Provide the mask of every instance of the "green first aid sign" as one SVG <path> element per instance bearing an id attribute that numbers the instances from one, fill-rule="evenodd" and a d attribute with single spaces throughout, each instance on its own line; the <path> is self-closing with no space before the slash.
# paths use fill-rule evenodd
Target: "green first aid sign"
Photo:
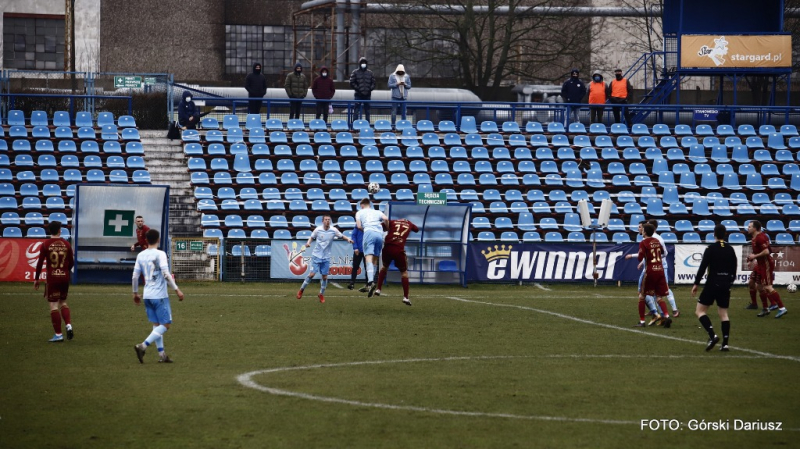
<path id="1" fill-rule="evenodd" d="M 143 81 L 141 76 L 114 76 L 114 88 L 142 88 L 142 81 Z"/>
<path id="2" fill-rule="evenodd" d="M 135 211 L 115 210 L 104 210 L 103 235 L 105 237 L 117 237 L 119 236 L 128 237 L 133 235 Z"/>

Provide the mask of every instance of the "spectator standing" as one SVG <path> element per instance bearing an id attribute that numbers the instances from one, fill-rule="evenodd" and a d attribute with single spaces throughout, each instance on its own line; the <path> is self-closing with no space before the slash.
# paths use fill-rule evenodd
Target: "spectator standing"
<path id="1" fill-rule="evenodd" d="M 335 88 L 333 80 L 330 79 L 327 67 L 323 66 L 320 70 L 320 76 L 314 80 L 311 87 L 313 96 L 317 99 L 316 108 L 316 114 L 315 118 L 318 119 L 322 116 L 323 119 L 327 124 L 328 120 L 328 114 L 330 103 L 330 99 L 335 95 Z"/>
<path id="2" fill-rule="evenodd" d="M 615 69 L 615 79 L 610 82 L 608 88 L 609 103 L 617 105 L 625 105 L 629 104 L 632 97 L 632 87 L 629 81 L 623 77 L 622 70 L 618 68 L 619 69 Z M 620 124 L 620 109 L 624 108 L 625 123 L 629 125 L 631 124 L 631 115 L 627 107 L 617 106 L 612 106 L 615 122 Z"/>
<path id="3" fill-rule="evenodd" d="M 589 94 L 588 101 L 590 105 L 590 123 L 602 123 L 603 119 L 604 106 L 607 99 L 607 87 L 603 80 L 602 73 L 598 70 L 594 70 L 592 77 L 592 81 L 589 86 Z"/>
<path id="4" fill-rule="evenodd" d="M 262 105 L 262 100 L 267 90 L 267 84 L 266 79 L 262 73 L 262 65 L 259 63 L 254 63 L 252 73 L 248 74 L 245 81 L 245 88 L 247 91 L 249 97 L 259 99 L 249 101 L 248 106 L 248 112 L 251 114 L 260 114 L 260 110 Z"/>
<path id="5" fill-rule="evenodd" d="M 567 103 L 582 103 L 587 91 L 586 85 L 579 77 L 579 69 L 573 68 L 570 73 L 569 79 L 562 85 L 561 94 L 563 100 Z M 575 106 L 571 106 L 571 122 L 579 122 L 579 107 Z"/>
<path id="6" fill-rule="evenodd" d="M 185 90 L 182 95 L 182 99 L 178 107 L 178 124 L 184 129 L 196 129 L 200 119 L 200 110 L 192 100 L 191 92 Z"/>
<path id="7" fill-rule="evenodd" d="M 371 100 L 371 92 L 376 88 L 376 83 L 374 75 L 372 71 L 368 69 L 368 60 L 363 56 L 359 61 L 359 67 L 351 73 L 350 80 L 350 85 L 354 92 L 354 118 L 357 119 L 361 118 L 361 113 L 363 109 L 365 119 L 370 122 L 370 109 L 369 100 Z"/>
<path id="8" fill-rule="evenodd" d="M 293 74 L 286 75 L 285 86 L 285 90 L 290 100 L 290 119 L 299 119 L 302 106 L 302 101 L 307 95 L 309 86 L 308 81 L 302 71 L 302 66 L 299 62 L 295 65 Z"/>
<path id="9" fill-rule="evenodd" d="M 396 119 L 396 115 L 399 113 L 402 119 L 406 120 L 406 105 L 405 103 L 408 97 L 408 93 L 411 88 L 411 81 L 410 76 L 405 73 L 403 64 L 398 64 L 395 72 L 389 76 L 388 86 L 391 90 L 392 106 L 392 110 L 391 121 L 394 126 Z"/>

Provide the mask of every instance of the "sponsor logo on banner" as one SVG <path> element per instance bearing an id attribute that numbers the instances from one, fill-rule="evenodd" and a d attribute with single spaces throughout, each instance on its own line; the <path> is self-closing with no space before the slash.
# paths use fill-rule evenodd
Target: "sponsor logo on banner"
<path id="1" fill-rule="evenodd" d="M 306 240 L 273 240 L 271 246 L 272 257 L 270 267 L 270 277 L 274 279 L 301 279 L 309 274 L 311 267 L 311 257 L 314 241 L 310 247 L 305 247 Z M 329 279 L 349 279 L 352 271 L 352 245 L 339 240 L 332 242 Z M 321 275 L 317 274 L 314 279 L 319 279 Z M 357 274 L 361 273 L 360 267 Z"/>
<path id="2" fill-rule="evenodd" d="M 0 239 L 0 281 L 32 281 L 35 277 L 35 269 L 38 262 L 39 253 L 42 245 L 42 241 L 33 239 Z M 46 280 L 46 261 L 42 267 L 41 280 Z"/>
<path id="3" fill-rule="evenodd" d="M 714 68 L 736 68 L 791 67 L 792 50 L 791 35 L 681 35 L 681 67 Z"/>
<path id="4" fill-rule="evenodd" d="M 772 256 L 775 261 L 775 285 L 782 285 L 793 283 L 800 283 L 800 247 L 786 246 L 771 246 Z M 676 245 L 676 263 L 675 284 L 693 284 L 695 280 L 704 252 L 707 247 L 706 245 Z M 739 265 L 739 269 L 735 281 L 735 285 L 743 285 L 748 283 L 752 267 L 751 263 L 747 261 L 747 256 L 751 254 L 751 245 L 731 245 L 734 249 Z"/>
<path id="5" fill-rule="evenodd" d="M 135 211 L 127 210 L 104 210 L 103 237 L 132 236 L 133 232 Z"/>
<path id="6" fill-rule="evenodd" d="M 593 280 L 594 266 L 592 262 L 592 244 L 558 245 L 536 244 L 470 244 L 470 258 L 475 263 L 469 264 L 469 278 L 473 280 L 486 281 L 578 281 Z M 625 261 L 623 255 L 638 252 L 638 245 L 629 244 L 625 245 L 598 245 L 596 255 L 596 268 L 599 280 L 612 280 L 633 281 L 638 280 L 639 273 L 636 260 Z"/>

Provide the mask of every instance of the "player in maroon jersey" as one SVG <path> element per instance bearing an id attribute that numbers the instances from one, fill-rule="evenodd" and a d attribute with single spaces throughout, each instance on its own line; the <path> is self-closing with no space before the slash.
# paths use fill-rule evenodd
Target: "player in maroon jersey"
<path id="1" fill-rule="evenodd" d="M 141 250 L 147 249 L 149 246 L 145 237 L 146 233 L 151 229 L 144 224 L 144 220 L 142 216 L 136 216 L 135 221 L 136 229 L 135 227 L 137 241 L 131 247 L 131 251 L 135 251 L 137 247 Z"/>
<path id="2" fill-rule="evenodd" d="M 396 267 L 401 273 L 401 282 L 403 290 L 403 303 L 411 307 L 411 303 L 408 298 L 409 294 L 409 285 L 407 259 L 405 249 L 406 241 L 411 232 L 419 232 L 418 226 L 406 219 L 399 219 L 397 220 L 390 220 L 388 224 L 388 233 L 384 240 L 384 247 L 382 253 L 382 267 L 379 273 L 376 295 L 380 295 L 380 290 L 382 285 L 385 280 L 390 263 L 394 261 Z"/>
<path id="3" fill-rule="evenodd" d="M 771 255 L 771 251 L 769 237 L 761 231 L 762 227 L 760 221 L 754 220 L 748 224 L 748 232 L 752 238 L 752 251 L 746 260 L 755 262 L 749 280 L 752 292 L 754 286 L 761 293 L 766 295 L 770 302 L 774 302 L 778 306 L 779 310 L 776 314 L 775 318 L 780 318 L 788 312 L 782 302 L 779 294 L 773 287 L 775 262 Z M 766 302 L 762 298 L 763 310 L 756 316 L 761 317 L 768 315 L 770 311 L 767 307 Z M 753 293 L 751 294 L 751 301 L 755 301 Z"/>
<path id="4" fill-rule="evenodd" d="M 38 291 L 41 271 L 45 261 L 47 262 L 45 291 L 44 295 L 49 302 L 51 319 L 55 334 L 49 342 L 64 342 L 61 323 L 62 319 L 66 325 L 67 338 L 71 340 L 74 336 L 70 314 L 70 310 L 66 302 L 70 283 L 70 272 L 73 266 L 73 256 L 72 249 L 69 243 L 61 237 L 61 222 L 53 221 L 47 226 L 51 237 L 42 244 L 36 269 L 34 287 Z"/>
<path id="5" fill-rule="evenodd" d="M 639 294 L 653 296 L 657 298 L 657 302 L 662 312 L 663 322 L 663 327 L 668 328 L 671 326 L 672 320 L 667 309 L 665 301 L 669 291 L 662 262 L 662 246 L 660 241 L 652 236 L 655 232 L 655 227 L 648 222 L 643 225 L 645 236 L 639 246 L 638 261 L 645 260 L 645 273 L 642 285 L 642 292 Z"/>

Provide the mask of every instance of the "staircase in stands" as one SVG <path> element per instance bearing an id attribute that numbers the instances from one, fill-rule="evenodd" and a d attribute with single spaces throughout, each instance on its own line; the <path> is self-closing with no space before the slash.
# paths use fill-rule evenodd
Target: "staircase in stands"
<path id="1" fill-rule="evenodd" d="M 151 177 L 152 185 L 169 185 L 170 192 L 169 228 L 171 237 L 180 237 L 199 236 L 203 233 L 200 228 L 200 216 L 196 211 L 196 206 L 190 182 L 190 176 L 187 170 L 183 154 L 183 147 L 180 140 L 170 140 L 166 138 L 166 131 L 140 131 L 142 143 L 145 149 L 145 162 Z"/>

